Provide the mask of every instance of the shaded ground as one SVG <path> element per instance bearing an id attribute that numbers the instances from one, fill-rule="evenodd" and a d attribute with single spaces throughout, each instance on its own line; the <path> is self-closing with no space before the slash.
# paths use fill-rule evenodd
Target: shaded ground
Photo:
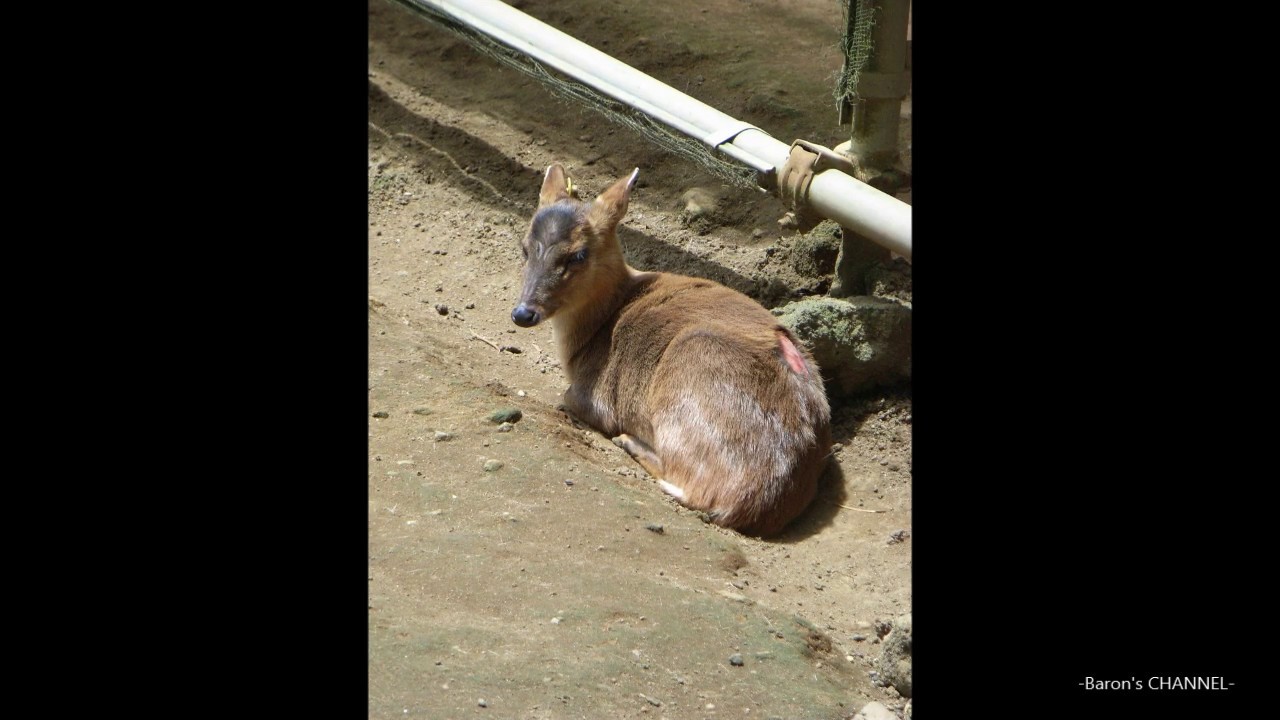
<path id="1" fill-rule="evenodd" d="M 728 187 L 587 110 L 561 103 L 536 83 L 477 54 L 454 37 L 385 0 L 371 0 L 369 54 L 369 712 L 371 717 L 846 717 L 872 698 L 899 709 L 903 700 L 868 678 L 880 651 L 873 625 L 911 610 L 911 402 L 906 390 L 833 403 L 839 451 L 813 508 L 783 538 L 767 543 L 710 525 L 668 499 L 624 452 L 554 409 L 565 386 L 548 325 L 522 330 L 509 321 L 520 272 L 518 243 L 532 211 L 543 167 L 561 161 L 587 195 L 638 166 L 642 176 L 621 236 L 631 265 L 714 278 L 772 306 L 824 286 L 823 268 L 798 256 L 799 239 L 776 229 L 783 207 L 772 198 Z M 839 65 L 840 10 L 835 2 L 708 2 L 690 19 L 688 4 L 542 0 L 515 4 L 523 10 L 783 140 L 801 137 L 833 146 L 848 136 L 835 122 L 830 90 Z M 714 212 L 690 219 L 682 197 L 696 187 L 719 199 Z M 511 432 L 499 433 L 488 414 L 509 406 L 524 413 Z M 806 61 L 779 64 L 769 42 L 780 42 Z M 698 25 L 698 16 L 714 18 L 714 32 Z"/>

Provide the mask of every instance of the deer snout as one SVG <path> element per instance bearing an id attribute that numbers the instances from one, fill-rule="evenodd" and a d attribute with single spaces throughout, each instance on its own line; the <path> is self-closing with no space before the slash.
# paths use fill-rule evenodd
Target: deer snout
<path id="1" fill-rule="evenodd" d="M 541 314 L 537 311 L 528 307 L 525 303 L 520 303 L 512 312 L 512 319 L 515 324 L 522 327 L 532 327 L 538 324 L 542 318 Z"/>

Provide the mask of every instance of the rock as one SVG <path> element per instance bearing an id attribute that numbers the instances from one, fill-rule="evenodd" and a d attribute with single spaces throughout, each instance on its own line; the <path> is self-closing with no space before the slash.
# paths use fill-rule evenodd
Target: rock
<path id="1" fill-rule="evenodd" d="M 824 221 L 808 233 L 799 238 L 790 249 L 790 263 L 795 271 L 803 277 L 815 278 L 830 275 L 834 272 L 841 242 L 841 228 L 836 222 Z"/>
<path id="2" fill-rule="evenodd" d="M 435 308 L 439 315 L 447 315 L 449 312 L 449 308 L 444 304 L 436 304 Z"/>
<path id="3" fill-rule="evenodd" d="M 373 412 L 372 417 L 377 418 L 384 419 L 389 417 L 388 413 L 384 411 Z"/>
<path id="4" fill-rule="evenodd" d="M 879 666 L 884 680 L 891 685 L 904 697 L 912 697 L 912 657 L 912 623 L 910 613 L 895 620 L 891 632 L 885 637 Z"/>
<path id="5" fill-rule="evenodd" d="M 433 440 L 437 442 L 446 441 L 451 440 L 454 436 L 453 434 L 448 432 L 442 431 L 435 431 L 433 436 Z"/>
<path id="6" fill-rule="evenodd" d="M 664 526 L 660 524 L 655 524 L 651 523 L 646 525 L 646 529 L 658 534 L 664 534 Z"/>
<path id="7" fill-rule="evenodd" d="M 507 422 L 502 422 L 497 429 L 497 432 L 510 432 L 514 427 L 513 423 Z"/>
<path id="8" fill-rule="evenodd" d="M 911 720 L 912 716 L 912 701 L 909 699 L 905 706 L 904 711 L 904 720 Z"/>
<path id="9" fill-rule="evenodd" d="M 912 306 L 912 290 L 911 265 L 904 260 L 898 259 L 890 263 L 884 263 L 874 266 L 866 272 L 867 293 L 880 298 L 894 300 L 908 307 Z"/>
<path id="10" fill-rule="evenodd" d="M 869 297 L 857 297 L 842 299 L 819 297 L 795 301 L 773 311 L 781 323 L 793 331 L 811 351 L 825 378 L 830 378 L 827 389 L 835 394 L 852 395 L 880 386 L 909 380 L 911 376 L 911 309 L 895 302 Z"/>
<path id="11" fill-rule="evenodd" d="M 734 653 L 736 654 L 731 655 L 729 659 L 730 664 L 736 666 L 743 666 L 744 662 L 740 654 Z"/>
<path id="12" fill-rule="evenodd" d="M 483 699 L 479 699 L 478 702 L 478 706 L 483 708 L 488 706 L 487 705 L 487 701 Z"/>
<path id="13" fill-rule="evenodd" d="M 432 414 L 433 410 L 429 408 L 423 407 L 412 409 L 412 413 L 418 415 L 422 416 L 426 416 Z"/>
<path id="14" fill-rule="evenodd" d="M 511 407 L 497 410 L 490 414 L 488 418 L 491 422 L 498 423 L 508 422 L 513 423 L 518 422 L 522 417 L 522 411 L 517 408 Z"/>
<path id="15" fill-rule="evenodd" d="M 483 468 L 485 472 L 492 472 L 500 469 L 503 467 L 503 463 L 495 459 L 490 459 L 485 461 Z"/>
<path id="16" fill-rule="evenodd" d="M 881 703 L 873 701 L 864 705 L 862 709 L 854 716 L 853 720 L 898 720 L 898 716 Z"/>
<path id="17" fill-rule="evenodd" d="M 699 187 L 694 187 L 685 192 L 681 197 L 681 201 L 684 205 L 684 211 L 690 219 L 694 219 L 709 216 L 715 213 L 718 201 L 715 191 L 707 188 Z"/>

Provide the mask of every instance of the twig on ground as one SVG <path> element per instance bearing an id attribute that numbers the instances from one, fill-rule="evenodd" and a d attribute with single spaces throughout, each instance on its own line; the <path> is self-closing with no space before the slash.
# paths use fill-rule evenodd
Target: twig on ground
<path id="1" fill-rule="evenodd" d="M 474 332 L 469 330 L 470 333 L 473 339 L 477 339 L 482 341 L 489 345 L 500 352 L 502 349 L 496 344 L 490 340 Z"/>

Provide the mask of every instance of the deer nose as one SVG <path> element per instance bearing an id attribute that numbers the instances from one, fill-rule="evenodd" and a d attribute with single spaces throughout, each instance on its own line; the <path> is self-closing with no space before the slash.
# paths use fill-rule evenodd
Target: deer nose
<path id="1" fill-rule="evenodd" d="M 524 303 L 520 303 L 512 312 L 512 319 L 515 324 L 522 327 L 531 327 L 537 325 L 541 318 L 538 312 L 529 308 Z"/>

